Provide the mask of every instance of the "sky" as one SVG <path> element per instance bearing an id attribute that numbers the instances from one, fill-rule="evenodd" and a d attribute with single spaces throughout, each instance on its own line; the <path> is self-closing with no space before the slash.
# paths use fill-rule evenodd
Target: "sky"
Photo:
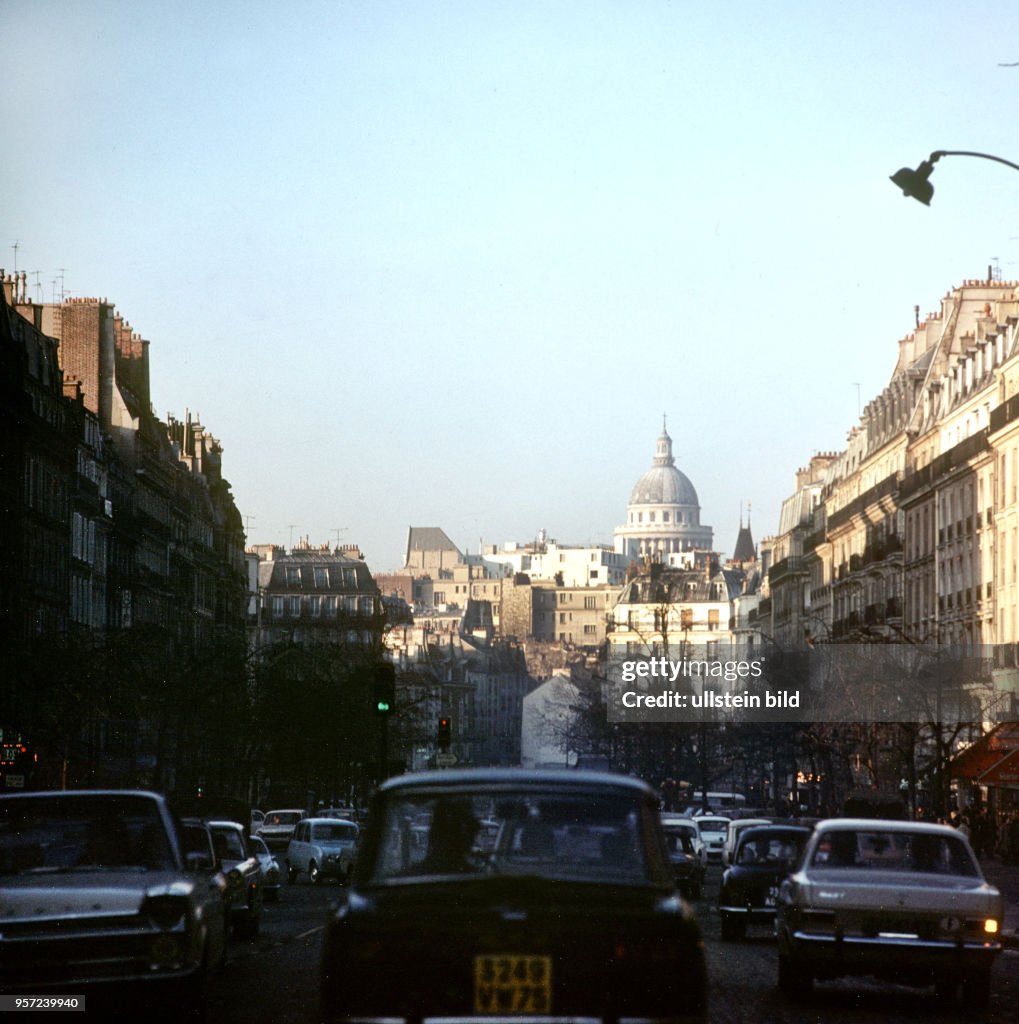
<path id="1" fill-rule="evenodd" d="M 152 402 L 159 417 L 195 415 L 223 446 L 224 467 L 251 543 L 357 543 L 373 572 L 402 566 L 409 526 L 441 526 L 463 552 L 546 534 L 564 544 L 611 543 L 634 483 L 651 464 L 664 414 L 679 467 L 692 481 L 718 550 L 731 555 L 742 515 L 758 540 L 777 531 L 780 505 L 814 452 L 841 450 L 862 409 L 890 380 L 900 340 L 957 284 L 988 275 L 1019 279 L 1019 173 L 987 160 L 946 156 L 937 165 L 930 208 L 901 195 L 888 176 L 942 148 L 1019 157 L 1019 6 L 994 2 L 662 2 L 658 0 L 367 0 L 359 2 L 0 0 L 0 65 L 4 87 L 0 267 L 28 271 L 30 296 L 46 303 L 64 295 L 106 297 L 150 344 Z"/>

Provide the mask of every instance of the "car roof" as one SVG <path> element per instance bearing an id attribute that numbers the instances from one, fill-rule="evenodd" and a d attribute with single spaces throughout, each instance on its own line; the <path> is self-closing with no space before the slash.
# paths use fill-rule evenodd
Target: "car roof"
<path id="1" fill-rule="evenodd" d="M 232 820 L 208 820 L 207 823 L 210 827 L 226 827 L 246 833 L 244 826 Z"/>
<path id="2" fill-rule="evenodd" d="M 127 797 L 141 797 L 153 799 L 165 803 L 166 799 L 164 795 L 153 791 L 129 789 L 89 789 L 87 790 L 34 790 L 15 793 L 9 792 L 0 792 L 0 799 L 7 800 L 67 798 L 106 796 Z"/>
<path id="3" fill-rule="evenodd" d="M 761 836 L 776 834 L 809 836 L 813 830 L 807 826 L 776 824 L 769 823 L 764 825 L 756 825 L 743 831 L 740 836 L 740 842 L 751 841 Z"/>
<path id="4" fill-rule="evenodd" d="M 927 822 L 919 822 L 897 819 L 856 818 L 830 818 L 819 821 L 814 827 L 815 832 L 834 829 L 906 832 L 924 832 L 929 834 L 954 835 L 962 835 L 955 827 L 946 824 Z"/>
<path id="5" fill-rule="evenodd" d="M 428 790 L 477 785 L 503 786 L 548 786 L 561 789 L 606 788 L 625 789 L 644 796 L 658 797 L 649 785 L 642 780 L 626 775 L 578 769 L 547 769 L 464 768 L 422 772 L 392 777 L 381 784 L 378 793 L 417 789 Z"/>
<path id="6" fill-rule="evenodd" d="M 324 824 L 336 825 L 337 824 L 346 824 L 358 828 L 357 823 L 346 819 L 331 817 L 321 817 L 317 816 L 303 819 L 301 823 L 313 825 Z"/>

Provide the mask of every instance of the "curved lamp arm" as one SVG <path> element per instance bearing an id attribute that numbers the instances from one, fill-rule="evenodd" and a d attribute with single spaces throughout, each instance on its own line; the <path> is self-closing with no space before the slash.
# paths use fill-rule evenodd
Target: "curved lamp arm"
<path id="1" fill-rule="evenodd" d="M 914 170 L 904 167 L 891 176 L 891 180 L 902 190 L 904 195 L 912 197 L 929 206 L 934 190 L 929 178 L 934 169 L 934 165 L 942 156 L 969 156 L 994 161 L 1019 170 L 1019 164 L 990 154 L 972 151 L 954 151 L 940 150 L 934 152 Z"/>

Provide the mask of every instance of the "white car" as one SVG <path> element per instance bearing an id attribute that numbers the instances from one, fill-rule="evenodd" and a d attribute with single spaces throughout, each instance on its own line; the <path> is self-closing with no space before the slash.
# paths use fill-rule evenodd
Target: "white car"
<path id="1" fill-rule="evenodd" d="M 725 816 L 713 815 L 701 815 L 691 819 L 697 825 L 704 843 L 709 863 L 721 863 L 723 846 L 731 819 Z"/>
<path id="2" fill-rule="evenodd" d="M 306 873 L 312 884 L 316 884 L 324 878 L 331 877 L 345 883 L 349 880 L 355 860 L 355 850 L 359 832 L 359 826 L 353 822 L 331 818 L 310 818 L 299 822 L 287 848 L 284 865 L 290 882 L 295 882 L 300 874 Z"/>
<path id="3" fill-rule="evenodd" d="M 778 986 L 789 998 L 806 996 L 815 980 L 864 975 L 913 986 L 933 985 L 942 1002 L 953 1001 L 961 987 L 964 1006 L 970 1014 L 986 1009 L 990 994 L 992 962 L 1002 949 L 1002 893 L 986 882 L 965 836 L 947 825 L 874 819 L 828 819 L 817 824 L 796 870 L 780 883 L 777 902 Z"/>
<path id="4" fill-rule="evenodd" d="M 305 813 L 302 809 L 288 808 L 271 810 L 265 813 L 262 824 L 257 828 L 256 834 L 264 841 L 271 851 L 284 850 L 291 839 L 298 822 L 305 817 Z"/>
<path id="5" fill-rule="evenodd" d="M 759 825 L 768 825 L 774 823 L 768 819 L 762 818 L 744 818 L 731 820 L 729 824 L 725 840 L 723 844 L 721 860 L 723 867 L 731 866 L 733 854 L 736 848 L 740 834 L 747 828 Z"/>

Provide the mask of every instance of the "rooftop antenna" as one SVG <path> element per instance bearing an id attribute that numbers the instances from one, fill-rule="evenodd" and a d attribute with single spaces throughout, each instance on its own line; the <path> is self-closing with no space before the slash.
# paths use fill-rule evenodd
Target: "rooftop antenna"
<path id="1" fill-rule="evenodd" d="M 18 271 L 17 262 L 18 250 L 20 246 L 20 241 L 16 239 L 11 247 L 14 253 L 14 273 L 16 277 Z"/>
<path id="2" fill-rule="evenodd" d="M 60 291 L 59 296 L 61 304 L 66 297 L 67 293 L 64 288 L 64 276 L 67 268 L 57 268 L 59 275 L 58 279 L 60 283 Z"/>
<path id="3" fill-rule="evenodd" d="M 293 531 L 297 524 L 288 524 L 289 530 L 290 531 L 289 538 L 289 549 L 292 553 L 293 547 Z"/>
<path id="4" fill-rule="evenodd" d="M 345 532 L 349 528 L 343 527 L 345 528 L 334 528 L 330 531 L 336 535 L 334 546 L 334 548 L 339 548 L 339 537 L 340 533 Z"/>
<path id="5" fill-rule="evenodd" d="M 250 533 L 250 522 L 256 518 L 256 517 L 250 514 L 246 514 L 244 518 L 245 518 L 245 530 L 246 538 Z"/>

